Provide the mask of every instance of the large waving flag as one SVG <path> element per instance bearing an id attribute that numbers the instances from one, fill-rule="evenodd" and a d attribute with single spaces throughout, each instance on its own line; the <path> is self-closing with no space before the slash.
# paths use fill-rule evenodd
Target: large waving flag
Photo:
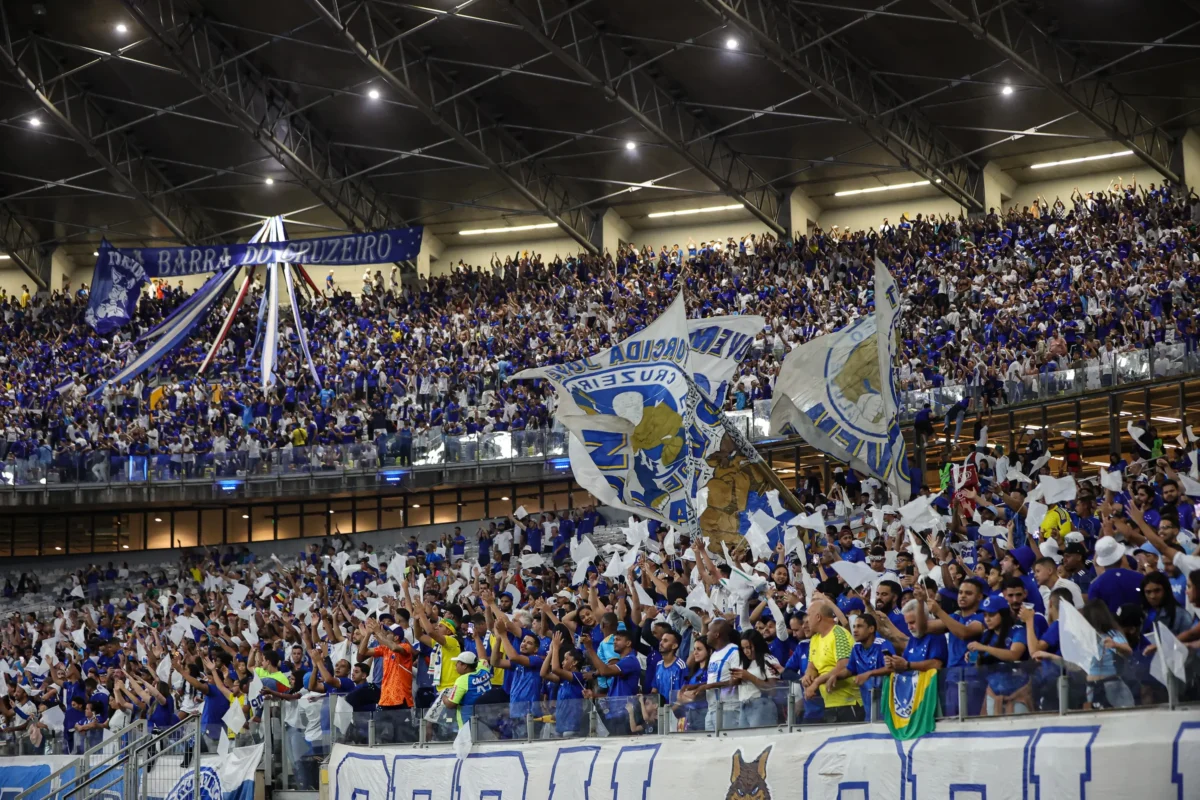
<path id="1" fill-rule="evenodd" d="M 933 731 L 935 727 L 938 696 L 937 670 L 916 671 L 909 670 L 884 677 L 880 711 L 891 733 L 897 740 L 908 740 L 917 738 Z"/>
<path id="2" fill-rule="evenodd" d="M 685 320 L 682 295 L 649 327 L 604 352 L 578 362 L 521 372 L 512 379 L 546 378 L 555 385 L 560 402 L 556 417 L 572 432 L 568 449 L 575 478 L 603 503 L 731 543 L 751 533 L 760 547 L 783 541 L 784 522 L 801 509 L 756 450 L 734 426 L 728 425 L 722 408 L 737 367 L 766 323 L 760 316 L 731 316 Z"/>
<path id="3" fill-rule="evenodd" d="M 820 336 L 794 349 L 784 360 L 776 385 L 771 418 L 772 433 L 798 434 L 815 447 L 857 470 L 878 478 L 903 502 L 909 499 L 912 489 L 904 440 L 897 419 L 898 398 L 893 371 L 899 303 L 898 289 L 885 265 L 875 260 L 875 310 L 873 316 L 861 318 L 837 332 Z"/>
<path id="4" fill-rule="evenodd" d="M 636 334 L 602 352 L 579 361 L 526 370 L 512 376 L 512 380 L 545 378 L 555 386 L 560 404 L 556 416 L 579 442 L 571 452 L 572 466 L 578 480 L 598 498 L 642 516 L 691 528 L 695 524 L 688 496 L 688 435 L 684 419 L 688 417 L 689 375 L 687 370 L 689 349 L 684 303 L 682 293 L 658 319 Z M 590 464 L 579 458 L 585 453 Z"/>

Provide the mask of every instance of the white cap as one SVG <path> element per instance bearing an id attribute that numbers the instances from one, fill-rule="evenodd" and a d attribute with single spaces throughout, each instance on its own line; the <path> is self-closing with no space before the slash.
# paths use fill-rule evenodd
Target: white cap
<path id="1" fill-rule="evenodd" d="M 463 651 L 452 660 L 459 663 L 462 663 L 468 666 L 474 666 L 477 661 L 477 657 L 475 653 L 470 651 Z"/>
<path id="2" fill-rule="evenodd" d="M 1064 536 L 1064 542 L 1068 544 L 1076 542 L 1084 542 L 1085 537 L 1081 532 L 1073 531 Z"/>
<path id="3" fill-rule="evenodd" d="M 1097 541 L 1095 547 L 1095 563 L 1103 567 L 1108 567 L 1118 562 L 1125 554 L 1124 549 L 1118 541 L 1111 536 L 1104 536 Z"/>

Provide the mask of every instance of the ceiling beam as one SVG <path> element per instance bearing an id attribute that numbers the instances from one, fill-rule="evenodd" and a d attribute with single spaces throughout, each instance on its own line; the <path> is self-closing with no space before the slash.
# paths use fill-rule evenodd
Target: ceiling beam
<path id="1" fill-rule="evenodd" d="M 37 285 L 41 289 L 50 290 L 52 245 L 48 248 L 39 245 L 36 231 L 7 203 L 0 203 L 0 247 Z"/>
<path id="2" fill-rule="evenodd" d="M 306 0 L 319 17 L 340 35 L 348 50 L 373 71 L 407 103 L 412 105 L 468 153 L 470 159 L 484 167 L 593 255 L 601 251 L 600 217 L 584 208 L 563 181 L 530 155 L 526 149 L 448 76 L 407 39 L 409 31 L 402 32 L 375 3 L 356 0 Z M 355 16 L 358 20 L 353 31 L 350 26 Z"/>
<path id="3" fill-rule="evenodd" d="M 50 125 L 59 129 L 80 145 L 91 159 L 108 173 L 133 200 L 145 208 L 173 234 L 185 243 L 197 243 L 211 236 L 215 231 L 205 216 L 194 209 L 173 189 L 173 185 L 153 163 L 125 125 L 116 123 L 73 77 L 65 77 L 66 67 L 36 36 L 17 41 L 13 36 L 6 15 L 0 7 L 0 62 L 17 80 L 21 87 L 44 111 Z"/>
<path id="4" fill-rule="evenodd" d="M 947 0 L 928 0 L 949 18 L 1000 54 L 1075 110 L 1109 137 L 1132 151 L 1145 163 L 1173 182 L 1182 185 L 1182 178 L 1170 165 L 1179 141 L 1131 105 L 1112 84 L 1096 75 L 1097 70 L 1081 61 L 1014 4 L 1002 0 L 982 13 L 973 2 L 969 14 Z"/>
<path id="5" fill-rule="evenodd" d="M 539 22 L 526 15 L 513 0 L 501 0 L 506 12 L 545 49 L 609 100 L 618 103 L 647 131 L 684 159 L 689 166 L 717 187 L 719 191 L 743 204 L 749 212 L 780 236 L 790 237 L 788 218 L 790 209 L 784 197 L 738 153 L 706 126 L 690 108 L 681 93 L 667 84 L 651 65 L 655 59 L 645 59 L 631 53 L 631 47 L 603 34 L 576 6 Z"/>
<path id="6" fill-rule="evenodd" d="M 874 73 L 872 67 L 840 45 L 832 32 L 824 30 L 819 22 L 801 11 L 799 7 L 774 0 L 696 0 L 761 48 L 774 65 L 803 87 L 847 123 L 859 129 L 906 168 L 924 178 L 968 211 L 983 211 L 982 170 L 942 133 L 932 122 Z M 872 16 L 868 14 L 848 24 L 854 24 Z"/>
<path id="7" fill-rule="evenodd" d="M 241 130 L 260 144 L 290 175 L 336 215 L 352 232 L 410 226 L 409 222 L 360 173 L 362 169 L 333 148 L 327 138 L 271 81 L 269 76 L 218 32 L 216 25 L 196 13 L 188 0 L 121 0 L 137 21 L 159 43 L 178 70 Z"/>

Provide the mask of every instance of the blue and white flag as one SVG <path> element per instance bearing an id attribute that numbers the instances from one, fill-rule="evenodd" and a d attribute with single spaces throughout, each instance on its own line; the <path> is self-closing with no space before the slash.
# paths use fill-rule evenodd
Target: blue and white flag
<path id="1" fill-rule="evenodd" d="M 903 502 L 909 499 L 912 489 L 904 441 L 897 418 L 898 397 L 893 372 L 900 298 L 895 283 L 885 265 L 875 260 L 875 310 L 873 316 L 861 318 L 837 332 L 820 336 L 794 349 L 785 359 L 776 382 L 771 419 L 772 434 L 798 434 L 819 450 L 861 472 L 879 479 Z"/>
<path id="2" fill-rule="evenodd" d="M 688 436 L 684 419 L 689 415 L 688 333 L 682 294 L 657 320 L 636 334 L 602 352 L 579 361 L 526 370 L 513 376 L 509 380 L 548 379 L 557 390 L 559 405 L 556 417 L 581 443 L 591 465 L 571 459 L 577 479 L 594 494 L 610 498 L 617 505 L 638 515 L 691 528 L 694 524 L 688 494 Z"/>
<path id="3" fill-rule="evenodd" d="M 89 294 L 89 305 L 84 319 L 99 334 L 106 335 L 128 323 L 131 318 L 147 278 L 142 262 L 122 251 L 112 248 L 107 240 L 102 240 Z"/>

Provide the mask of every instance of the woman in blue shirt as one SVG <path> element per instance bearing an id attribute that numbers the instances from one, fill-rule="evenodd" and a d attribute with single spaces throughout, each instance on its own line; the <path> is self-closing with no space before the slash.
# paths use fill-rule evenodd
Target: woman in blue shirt
<path id="1" fill-rule="evenodd" d="M 588 727 L 587 716 L 584 712 L 583 692 L 591 675 L 580 670 L 583 662 L 579 652 L 573 648 L 563 651 L 564 634 L 560 630 L 555 632 L 552 638 L 548 657 L 544 659 L 541 669 L 541 678 L 546 682 L 559 685 L 555 694 L 555 735 L 561 738 L 579 737 L 587 734 Z"/>
<path id="2" fill-rule="evenodd" d="M 967 643 L 967 649 L 978 665 L 987 682 L 986 704 L 987 714 L 991 716 L 1028 713 L 1033 706 L 1032 689 L 1028 672 L 1016 666 L 1016 662 L 1029 660 L 1025 626 L 1016 625 L 1007 600 L 1001 595 L 991 595 L 980 605 L 984 616 L 985 629 L 980 639 Z"/>
<path id="3" fill-rule="evenodd" d="M 706 683 L 708 664 L 712 651 L 711 647 L 704 638 L 697 636 L 693 642 L 687 665 L 692 671 L 683 688 L 679 690 L 674 707 L 676 717 L 684 719 L 687 731 L 704 730 L 708 706 L 706 693 L 692 688 Z"/>

